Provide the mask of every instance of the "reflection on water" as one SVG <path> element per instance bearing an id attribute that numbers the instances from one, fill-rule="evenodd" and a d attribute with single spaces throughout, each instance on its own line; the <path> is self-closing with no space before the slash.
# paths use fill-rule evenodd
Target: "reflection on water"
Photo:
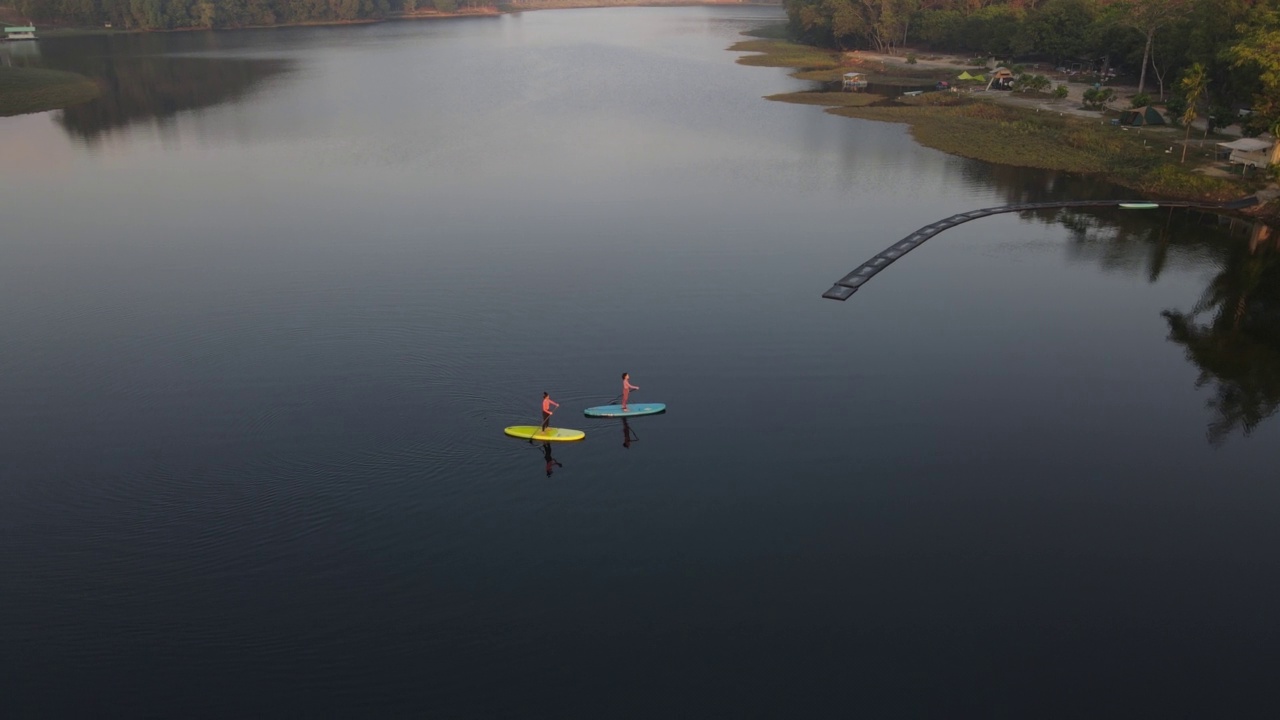
<path id="1" fill-rule="evenodd" d="M 542 449 L 546 476 L 551 477 L 555 468 L 562 468 L 564 464 L 554 458 L 552 452 L 552 446 L 550 442 L 545 442 Z"/>
<path id="2" fill-rule="evenodd" d="M 1104 269 L 1143 276 L 1149 283 L 1156 283 L 1170 267 L 1218 267 L 1198 302 L 1187 311 L 1169 309 L 1162 313 L 1169 326 L 1169 340 L 1183 347 L 1189 360 L 1200 372 L 1196 387 L 1211 386 L 1214 396 L 1206 403 L 1213 413 L 1206 436 L 1216 446 L 1236 431 L 1246 437 L 1280 408 L 1280 233 L 1267 224 L 1194 211 L 1168 209 L 1155 212 L 1125 212 L 1073 209 L 1054 211 L 1044 220 L 1065 227 L 1074 239 L 1067 252 L 1073 260 L 1093 263 Z"/>
<path id="3" fill-rule="evenodd" d="M 1209 284 L 1199 302 L 1187 312 L 1168 310 L 1164 314 L 1169 325 L 1171 341 L 1184 347 L 1187 358 L 1201 370 L 1196 386 L 1212 386 L 1213 397 L 1207 403 L 1214 416 L 1209 426 L 1208 437 L 1213 444 L 1220 444 L 1235 431 L 1247 436 L 1280 408 L 1280 233 L 1265 224 L 1255 224 L 1250 230 L 1248 242 L 1230 242 L 1224 254 L 1221 269 Z"/>
<path id="4" fill-rule="evenodd" d="M 110 131 L 136 122 L 169 118 L 182 111 L 206 107 L 236 100 L 266 78 L 285 71 L 289 64 L 281 60 L 214 59 L 170 57 L 110 59 L 89 74 L 105 89 L 98 100 L 65 109 L 57 120 L 69 134 L 88 140 L 93 140 Z"/>
<path id="5" fill-rule="evenodd" d="M 1256 241 L 1193 212 L 1093 212 L 996 216 L 949 231 L 852 304 L 820 299 L 833 274 L 936 218 L 1012 201 L 1125 196 L 1126 192 L 1068 175 L 992 167 L 918 147 L 903 126 L 851 120 L 759 97 L 803 86 L 783 70 L 741 66 L 725 50 L 747 26 L 783 18 L 778 8 L 728 7 L 539 12 L 490 20 L 137 38 L 41 44 L 70 68 L 131 73 L 97 123 L 138 121 L 221 96 L 237 103 L 179 113 L 167 134 L 132 126 L 91 147 L 45 115 L 0 119 L 3 235 L 0 252 L 0 632 L 14 665 L 3 701 L 7 717 L 186 716 L 194 706 L 211 716 L 576 717 L 818 716 L 839 705 L 869 717 L 944 717 L 999 697 L 1011 716 L 1036 716 L 1047 696 L 1072 702 L 1058 714 L 1082 717 L 1121 687 L 1132 713 L 1246 717 L 1270 677 L 1280 580 L 1256 569 L 1280 560 L 1274 457 L 1274 334 L 1274 237 Z M 525 423 L 544 389 L 575 410 L 600 403 L 622 367 L 640 371 L 681 411 L 657 421 L 589 424 L 586 442 L 542 447 L 506 438 L 501 427 Z M 1217 450 L 1203 441 L 1208 390 L 1225 389 L 1233 439 Z M 301 69 L 276 82 L 259 70 L 282 58 Z M 1190 316 L 1172 343 L 1165 309 Z M 830 678 L 859 678 L 854 702 Z"/>
<path id="6" fill-rule="evenodd" d="M 0 65 L 6 66 L 34 64 L 41 56 L 39 42 L 24 41 L 26 42 L 0 42 Z"/>
<path id="7" fill-rule="evenodd" d="M 151 36 L 140 36 L 84 38 L 74 43 L 49 43 L 38 65 L 82 74 L 94 80 L 103 89 L 100 97 L 90 102 L 68 108 L 58 114 L 57 121 L 71 136 L 92 141 L 111 131 L 139 122 L 163 121 L 181 112 L 237 101 L 269 78 L 282 74 L 291 68 L 290 61 L 273 58 L 211 57 L 172 54 L 172 42 Z M 200 52 L 216 50 L 219 36 L 215 33 L 195 33 L 181 39 L 193 45 L 186 50 Z"/>
<path id="8" fill-rule="evenodd" d="M 1219 268 L 1194 307 L 1187 311 L 1167 310 L 1162 313 L 1169 326 L 1169 340 L 1184 347 L 1187 358 L 1200 372 L 1196 387 L 1212 386 L 1214 396 L 1206 403 L 1213 413 L 1206 436 L 1216 446 L 1236 431 L 1246 437 L 1280 408 L 1280 232 L 1267 224 L 1192 210 L 1120 211 L 1112 209 L 1051 208 L 1020 213 L 1021 219 L 1066 229 L 1073 241 L 1066 247 L 1069 260 L 1090 263 L 1108 271 L 1140 275 L 1154 285 L 1169 268 Z M 997 187 L 1009 204 L 1052 202 L 1066 197 L 1082 200 L 1138 198 L 1142 195 L 1079 175 L 1022 168 L 971 163 L 962 168 L 967 179 Z"/>

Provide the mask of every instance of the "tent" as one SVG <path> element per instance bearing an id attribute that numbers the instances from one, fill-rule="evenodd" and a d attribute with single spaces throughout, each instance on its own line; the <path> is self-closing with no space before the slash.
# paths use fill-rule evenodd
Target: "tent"
<path id="1" fill-rule="evenodd" d="M 975 78 L 966 70 L 961 73 L 956 79 L 963 80 L 974 80 Z"/>
<path id="2" fill-rule="evenodd" d="M 1121 115 L 1120 124 L 1126 126 L 1166 125 L 1166 121 L 1154 107 L 1146 106 L 1148 107 L 1126 111 Z"/>

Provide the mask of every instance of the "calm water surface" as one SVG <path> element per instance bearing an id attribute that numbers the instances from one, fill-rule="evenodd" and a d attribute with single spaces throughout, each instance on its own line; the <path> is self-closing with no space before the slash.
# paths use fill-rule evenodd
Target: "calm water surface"
<path id="1" fill-rule="evenodd" d="M 27 62 L 91 73 L 108 86 L 103 100 L 64 112 L 0 120 L 0 626 L 5 717 L 691 717 L 1234 716 L 1264 708 L 1278 668 L 1280 425 L 1280 262 L 1260 230 L 1186 212 L 1029 214 L 985 219 L 947 232 L 842 303 L 819 299 L 833 280 L 917 226 L 971 208 L 1024 200 L 1129 195 L 1073 177 L 991 167 L 917 147 L 902 126 L 846 120 L 760 97 L 805 87 L 780 70 L 739 66 L 724 48 L 780 11 L 760 8 L 676 8 L 546 12 L 465 21 L 42 41 Z M 557 424 L 587 430 L 587 441 L 551 450 L 504 438 L 503 426 L 535 421 L 542 390 L 562 403 Z M 622 371 L 670 413 L 630 424 L 582 419 L 581 409 L 614 398 Z"/>

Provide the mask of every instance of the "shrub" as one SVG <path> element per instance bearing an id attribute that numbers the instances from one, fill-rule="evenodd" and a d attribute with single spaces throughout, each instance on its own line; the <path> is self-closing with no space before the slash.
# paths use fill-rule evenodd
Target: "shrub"
<path id="1" fill-rule="evenodd" d="M 1185 98 L 1178 96 L 1174 96 L 1169 99 L 1166 104 L 1166 114 L 1169 118 L 1171 122 L 1178 122 L 1187 106 Z"/>
<path id="2" fill-rule="evenodd" d="M 1216 128 L 1225 127 L 1231 125 L 1236 119 L 1236 114 L 1230 107 L 1222 106 L 1214 106 L 1209 109 L 1207 120 L 1209 124 L 1208 127 L 1211 131 Z"/>
<path id="3" fill-rule="evenodd" d="M 908 53 L 906 57 L 906 64 L 917 64 L 917 56 L 913 53 Z"/>
<path id="4" fill-rule="evenodd" d="M 1069 91 L 1066 85 L 1064 84 L 1056 87 L 1053 92 L 1053 96 L 1058 99 L 1065 99 L 1069 95 Z"/>
<path id="5" fill-rule="evenodd" d="M 1151 104 L 1151 96 L 1147 93 L 1143 92 L 1134 95 L 1131 99 L 1131 107 L 1136 108 L 1142 108 Z"/>
<path id="6" fill-rule="evenodd" d="M 1106 103 L 1113 99 L 1115 94 L 1113 89 L 1109 88 L 1090 88 L 1084 92 L 1083 98 L 1086 106 L 1093 109 L 1102 109 Z"/>
<path id="7" fill-rule="evenodd" d="M 1035 91 L 1043 91 L 1051 84 L 1049 79 L 1042 75 L 1032 75 L 1024 73 L 1015 80 L 1012 87 L 1013 90 L 1022 92 Z"/>

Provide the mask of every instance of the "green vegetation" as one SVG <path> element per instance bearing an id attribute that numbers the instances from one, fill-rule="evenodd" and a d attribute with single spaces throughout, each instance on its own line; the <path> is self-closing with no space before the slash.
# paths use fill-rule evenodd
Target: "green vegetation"
<path id="1" fill-rule="evenodd" d="M 1159 196 L 1222 200 L 1238 197 L 1246 190 L 1239 181 L 1206 176 L 1178 164 L 1178 157 L 1162 150 L 1178 141 L 1178 129 L 1154 129 L 1141 133 L 1122 131 L 1110 124 L 975 99 L 964 93 L 933 92 L 888 101 L 880 95 L 851 92 L 797 92 L 767 96 L 771 100 L 825 106 L 828 112 L 846 117 L 908 124 L 914 137 L 923 145 L 957 155 L 1010 166 L 1052 169 L 1101 175 L 1114 182 Z M 733 49 L 748 49 L 765 54 L 741 58 L 739 62 L 765 66 L 791 66 L 816 60 L 826 66 L 821 72 L 836 80 L 846 68 L 828 66 L 836 60 L 832 53 L 810 53 L 793 44 L 760 40 L 737 44 Z M 1039 85 L 1029 76 L 1027 85 Z M 794 74 L 801 78 L 807 74 L 802 70 Z"/>
<path id="2" fill-rule="evenodd" d="M 493 14 L 518 10 L 663 4 L 686 4 L 685 0 L 510 0 L 0 0 L 14 5 L 17 16 L 35 21 L 46 35 L 83 34 L 87 31 L 106 32 L 105 25 L 110 24 L 112 32 L 150 30 L 212 29 L 371 22 L 389 18 L 463 14 Z M 785 29 L 774 36 L 782 38 Z"/>
<path id="3" fill-rule="evenodd" d="M 985 102 L 969 101 L 959 97 L 939 95 L 919 96 L 894 105 L 862 108 L 842 108 L 831 111 L 842 116 L 910 124 L 913 135 L 921 144 L 950 153 L 1002 164 L 1079 172 L 1102 173 L 1113 169 L 1117 150 L 1126 150 L 1128 137 L 1106 132 L 1102 126 Z M 1141 153 L 1141 141 L 1137 142 L 1137 151 Z"/>
<path id="4" fill-rule="evenodd" d="M 380 18 L 396 13 L 411 12 L 425 3 L 414 0 L 12 0 L 17 12 L 37 23 L 101 28 L 109 22 L 114 29 L 135 30 L 198 28 L 227 28 L 325 22 L 347 22 Z M 490 0 L 438 0 L 435 7 L 463 6 L 471 9 L 494 6 Z"/>
<path id="5" fill-rule="evenodd" d="M 1169 197 L 1191 197 L 1200 199 L 1219 200 L 1225 201 L 1241 197 L 1242 187 L 1234 181 L 1193 172 L 1179 165 L 1164 164 L 1145 172 L 1134 174 L 1131 181 L 1125 184 L 1154 195 Z"/>
<path id="6" fill-rule="evenodd" d="M 0 117 L 60 109 L 80 104 L 96 98 L 100 92 L 99 87 L 86 77 L 73 73 L 42 69 L 7 67 L 0 67 Z"/>
<path id="7" fill-rule="evenodd" d="M 740 33 L 746 36 L 765 39 L 781 40 L 785 40 L 789 39 L 789 29 L 787 24 L 777 24 L 757 28 Z"/>
<path id="8" fill-rule="evenodd" d="M 796 92 L 766 96 L 765 99 L 784 102 L 832 107 L 860 107 L 870 105 L 885 99 L 881 96 L 868 93 L 834 92 Z"/>
<path id="9" fill-rule="evenodd" d="M 1154 133 L 1169 134 L 1166 130 L 1144 134 L 1125 132 L 1106 124 L 938 93 L 908 98 L 894 105 L 865 107 L 845 106 L 827 111 L 849 117 L 910 124 L 913 136 L 923 145 L 957 155 L 1013 166 L 1044 168 L 1103 175 L 1114 182 L 1160 196 L 1226 200 L 1242 195 L 1242 187 L 1236 182 L 1195 173 L 1175 164 L 1177 159 L 1161 150 L 1163 140 L 1152 141 Z"/>
<path id="10" fill-rule="evenodd" d="M 1209 105 L 1235 108 L 1252 107 L 1249 131 L 1256 134 L 1280 118 L 1280 0 L 966 0 L 784 0 L 794 39 L 840 50 L 868 48 L 893 55 L 903 45 L 974 54 L 981 63 L 991 56 L 1009 62 L 1015 56 L 1080 67 L 1098 80 L 1105 80 L 1112 68 L 1119 67 L 1138 80 L 1138 92 L 1152 90 L 1163 101 L 1174 80 L 1198 62 L 1211 80 Z"/>
<path id="11" fill-rule="evenodd" d="M 1026 73 L 1021 73 L 1015 80 L 1011 88 L 1014 92 L 1027 93 L 1042 93 L 1046 91 L 1051 84 L 1049 78 L 1043 75 L 1034 75 Z"/>
<path id="12" fill-rule="evenodd" d="M 1083 92 L 1083 102 L 1085 107 L 1097 110 L 1101 110 L 1109 102 L 1115 98 L 1115 93 L 1113 89 L 1109 88 L 1089 88 Z"/>
<path id="13" fill-rule="evenodd" d="M 758 53 L 738 58 L 740 64 L 756 66 L 802 68 L 808 71 L 819 71 L 837 69 L 841 65 L 838 53 L 807 45 L 786 41 L 763 39 L 739 41 L 728 49 L 737 52 Z"/>

